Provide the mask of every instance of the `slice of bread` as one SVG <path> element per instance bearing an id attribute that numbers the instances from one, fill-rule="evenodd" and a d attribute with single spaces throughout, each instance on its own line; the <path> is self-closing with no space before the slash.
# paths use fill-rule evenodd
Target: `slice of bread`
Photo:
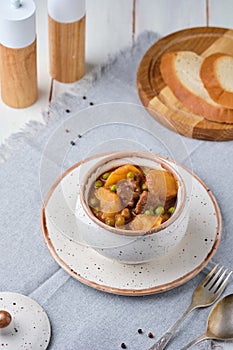
<path id="1" fill-rule="evenodd" d="M 228 108 L 233 108 L 233 57 L 222 53 L 215 53 L 205 58 L 201 66 L 200 75 L 203 83 L 211 98 L 216 102 Z"/>
<path id="2" fill-rule="evenodd" d="M 212 100 L 204 86 L 200 77 L 200 70 L 204 58 L 191 51 L 181 51 L 179 52 L 171 52 L 163 54 L 161 61 L 160 68 L 162 76 L 165 82 L 170 88 L 176 97 L 191 111 L 195 114 L 199 115 L 211 121 L 226 123 L 233 123 L 233 109 L 226 108 Z"/>

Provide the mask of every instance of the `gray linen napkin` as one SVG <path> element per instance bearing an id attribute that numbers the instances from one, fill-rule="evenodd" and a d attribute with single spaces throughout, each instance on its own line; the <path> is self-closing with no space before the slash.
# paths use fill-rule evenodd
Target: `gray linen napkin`
<path id="1" fill-rule="evenodd" d="M 42 176 L 46 172 L 46 180 L 43 184 L 42 197 L 61 171 L 61 160 L 59 156 L 65 147 L 70 150 L 70 142 L 79 132 L 79 124 L 73 125 L 71 114 L 97 103 L 120 102 L 140 103 L 137 93 L 135 80 L 137 68 L 144 53 L 157 39 L 157 34 L 145 33 L 138 38 L 135 46 L 120 53 L 105 66 L 96 68 L 68 92 L 59 97 L 52 104 L 48 113 L 44 112 L 47 126 L 37 123 L 29 123 L 25 131 L 10 138 L 6 145 L 1 147 L 0 154 L 1 165 L 0 172 L 0 196 L 1 200 L 0 241 L 0 287 L 2 291 L 12 291 L 31 296 L 44 307 L 51 321 L 53 333 L 50 348 L 56 350 L 118 350 L 122 341 L 127 345 L 127 349 L 144 350 L 150 347 L 157 338 L 176 320 L 189 304 L 193 290 L 204 277 L 203 272 L 184 285 L 170 291 L 161 294 L 143 297 L 124 297 L 107 294 L 90 288 L 73 279 L 57 265 L 50 255 L 43 240 L 40 227 L 40 213 L 42 204 L 40 179 L 42 154 L 45 166 Z M 224 142 L 218 143 L 193 140 L 181 137 L 188 150 L 194 171 L 206 182 L 215 195 L 221 207 L 223 219 L 223 238 L 214 260 L 232 269 L 233 263 L 232 249 L 233 245 L 232 229 L 233 225 L 233 205 L 231 189 L 232 184 L 233 164 L 232 142 Z M 204 331 L 209 308 L 201 311 L 195 311 L 185 322 L 168 349 L 176 350 Z M 74 146 L 67 160 L 64 164 L 64 169 L 87 155 L 87 146 L 84 139 L 80 150 Z M 60 127 L 59 142 L 53 144 L 51 153 L 45 151 L 45 145 L 59 125 Z M 211 349 L 211 343 L 206 342 L 196 347 L 200 349 Z M 233 293 L 233 287 L 231 283 L 224 294 Z M 146 334 L 151 331 L 154 335 L 154 339 L 150 339 Z M 188 159 L 183 159 L 183 164 L 189 165 Z M 138 328 L 143 328 L 143 334 L 138 334 Z M 170 131 L 170 137 L 175 139 L 175 134 Z M 222 349 L 215 344 L 212 349 Z M 162 127 L 165 133 L 169 132 Z"/>

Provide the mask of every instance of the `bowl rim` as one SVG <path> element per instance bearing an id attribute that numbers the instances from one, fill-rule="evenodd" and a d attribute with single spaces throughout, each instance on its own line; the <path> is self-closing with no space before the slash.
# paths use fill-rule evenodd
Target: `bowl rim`
<path id="1" fill-rule="evenodd" d="M 83 209 L 90 219 L 100 227 L 105 230 L 112 233 L 123 236 L 129 236 L 142 237 L 156 233 L 162 231 L 169 226 L 175 222 L 179 218 L 185 207 L 186 201 L 186 187 L 184 181 L 178 172 L 164 157 L 157 154 L 151 152 L 141 151 L 118 151 L 120 152 L 115 152 L 94 164 L 87 172 L 84 177 L 82 185 L 80 187 L 80 201 Z M 134 157 L 151 160 L 157 163 L 164 169 L 172 173 L 176 180 L 181 191 L 181 199 L 178 207 L 170 218 L 160 225 L 152 229 L 148 230 L 126 230 L 114 227 L 109 226 L 97 218 L 96 217 L 91 210 L 85 199 L 85 191 L 88 180 L 93 173 L 99 168 L 109 162 L 114 160 L 114 159 L 118 160 L 125 158 Z"/>

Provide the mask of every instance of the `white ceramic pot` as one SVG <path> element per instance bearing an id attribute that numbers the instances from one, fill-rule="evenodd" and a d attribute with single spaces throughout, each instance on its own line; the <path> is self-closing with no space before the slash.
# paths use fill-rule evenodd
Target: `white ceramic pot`
<path id="1" fill-rule="evenodd" d="M 186 191 L 185 184 L 182 178 L 175 168 L 164 158 L 148 152 L 132 152 L 122 151 L 109 156 L 98 162 L 84 175 L 76 207 L 76 216 L 78 221 L 82 222 L 83 240 L 94 249 L 105 256 L 123 263 L 135 264 L 149 261 L 169 253 L 176 247 L 185 234 L 189 217 L 188 205 L 186 199 Z M 156 169 L 164 169 L 172 173 L 178 184 L 177 204 L 174 214 L 166 221 L 160 225 L 148 231 L 133 231 L 120 229 L 106 225 L 94 216 L 88 204 L 88 195 L 93 182 L 103 173 L 115 167 L 130 163 L 137 165 L 150 167 Z"/>

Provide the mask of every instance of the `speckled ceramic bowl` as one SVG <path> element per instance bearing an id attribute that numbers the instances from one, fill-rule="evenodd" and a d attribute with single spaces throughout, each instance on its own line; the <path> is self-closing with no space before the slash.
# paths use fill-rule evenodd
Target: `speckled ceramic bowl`
<path id="1" fill-rule="evenodd" d="M 189 217 L 188 205 L 186 205 L 186 190 L 184 181 L 174 166 L 172 166 L 163 158 L 157 155 L 145 152 L 125 152 L 116 153 L 112 156 L 108 156 L 101 161 L 96 163 L 85 175 L 80 190 L 80 195 L 77 202 L 76 211 L 77 220 L 82 221 L 84 228 L 83 237 L 86 243 L 103 255 L 107 257 L 121 262 L 134 264 L 149 261 L 160 256 L 170 253 L 177 245 L 183 237 L 186 231 Z M 136 231 L 120 229 L 108 226 L 95 217 L 88 204 L 88 195 L 92 184 L 101 174 L 113 168 L 127 163 L 131 163 L 137 165 L 150 167 L 156 169 L 164 169 L 173 174 L 178 184 L 177 204 L 174 214 L 166 221 L 160 225 L 147 231 Z"/>

